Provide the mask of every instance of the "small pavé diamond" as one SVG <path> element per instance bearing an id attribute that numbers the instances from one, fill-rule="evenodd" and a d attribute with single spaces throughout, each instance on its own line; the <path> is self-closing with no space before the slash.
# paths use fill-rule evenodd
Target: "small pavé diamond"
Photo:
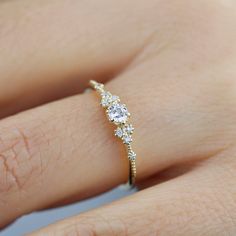
<path id="1" fill-rule="evenodd" d="M 107 92 L 105 92 L 100 95 L 102 95 L 101 104 L 104 108 L 105 107 L 109 106 L 109 105 L 111 101 L 111 97 L 112 97 L 111 93 Z"/>
<path id="2" fill-rule="evenodd" d="M 97 83 L 94 84 L 94 88 L 100 91 L 104 88 L 104 85 L 100 83 L 95 82 Z"/>
<path id="3" fill-rule="evenodd" d="M 120 101 L 120 100 L 119 96 L 116 95 L 112 95 L 112 99 L 111 97 L 112 102 L 119 101 Z"/>
<path id="4" fill-rule="evenodd" d="M 131 124 L 127 124 L 124 128 L 124 131 L 129 134 L 133 134 L 134 129 L 132 125 Z"/>
<path id="5" fill-rule="evenodd" d="M 123 132 L 122 128 L 118 127 L 115 131 L 115 135 L 120 138 L 122 138 L 123 134 Z"/>
<path id="6" fill-rule="evenodd" d="M 103 107 L 107 107 L 114 102 L 118 102 L 119 101 L 119 97 L 115 95 L 113 95 L 109 92 L 104 92 L 100 95 L 102 96 L 101 103 L 101 104 Z"/>
<path id="7" fill-rule="evenodd" d="M 126 135 L 123 135 L 122 139 L 125 144 L 130 144 L 132 141 L 132 137 L 130 135 L 124 134 Z"/>

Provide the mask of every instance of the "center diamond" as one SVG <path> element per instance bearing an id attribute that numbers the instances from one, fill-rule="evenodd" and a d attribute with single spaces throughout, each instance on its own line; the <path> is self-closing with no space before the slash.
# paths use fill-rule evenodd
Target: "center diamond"
<path id="1" fill-rule="evenodd" d="M 118 103 L 114 103 L 107 108 L 107 112 L 109 120 L 115 123 L 125 123 L 127 120 L 129 116 L 129 113 L 125 105 L 123 104 Z"/>

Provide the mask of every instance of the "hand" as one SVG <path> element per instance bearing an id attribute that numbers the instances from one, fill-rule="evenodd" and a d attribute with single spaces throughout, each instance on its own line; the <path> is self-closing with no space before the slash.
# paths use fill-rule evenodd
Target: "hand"
<path id="1" fill-rule="evenodd" d="M 94 92 L 81 94 L 91 78 L 105 83 L 108 90 L 120 96 L 132 115 L 132 122 L 135 128 L 133 148 L 137 153 L 137 180 L 139 188 L 143 190 L 124 199 L 55 224 L 32 234 L 37 235 L 179 235 L 235 235 L 236 231 L 236 69 L 236 2 L 232 0 L 196 1 L 191 0 L 113 1 L 106 0 L 94 1 L 55 1 L 24 0 L 20 1 L 3 1 L 0 5 L 0 66 L 1 76 L 0 83 L 1 115 L 0 130 L 0 223 L 2 227 L 23 214 L 53 206 L 83 199 L 103 192 L 125 182 L 128 177 L 128 163 L 123 156 L 123 147 L 114 136 L 112 126 L 107 120 Z M 16 114 L 29 108 L 33 109 Z"/>

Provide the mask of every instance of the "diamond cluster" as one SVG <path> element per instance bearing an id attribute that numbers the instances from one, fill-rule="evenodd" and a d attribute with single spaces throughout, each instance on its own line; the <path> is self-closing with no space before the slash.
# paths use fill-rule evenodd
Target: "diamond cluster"
<path id="1" fill-rule="evenodd" d="M 105 108 L 108 119 L 118 127 L 115 130 L 115 136 L 121 139 L 126 146 L 127 148 L 128 156 L 129 160 L 134 161 L 135 161 L 136 157 L 136 155 L 134 151 L 133 151 L 131 147 L 132 139 L 132 135 L 134 131 L 132 124 L 128 123 L 128 122 L 130 115 L 126 106 L 126 105 L 121 103 L 120 98 L 116 95 L 114 95 L 104 89 L 104 85 L 95 81 L 90 82 L 94 89 L 98 91 L 101 96 L 101 103 L 100 101 L 101 106 Z"/>
<path id="2" fill-rule="evenodd" d="M 134 129 L 132 125 L 130 124 L 123 124 L 118 127 L 117 128 L 115 131 L 115 136 L 116 136 L 122 139 L 124 144 L 131 144 L 132 140 L 132 136 Z"/>

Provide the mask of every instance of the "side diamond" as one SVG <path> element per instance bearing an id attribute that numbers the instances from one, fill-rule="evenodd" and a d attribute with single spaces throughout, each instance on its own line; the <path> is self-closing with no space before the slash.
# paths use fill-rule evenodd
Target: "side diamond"
<path id="1" fill-rule="evenodd" d="M 104 86 L 105 85 L 92 80 L 90 83 L 93 85 L 96 90 L 101 91 L 103 90 Z"/>
<path id="2" fill-rule="evenodd" d="M 111 93 L 107 92 L 105 92 L 101 94 L 102 98 L 101 100 L 101 104 L 104 108 L 105 107 L 109 106 L 111 99 L 112 96 Z"/>
<path id="3" fill-rule="evenodd" d="M 119 96 L 115 95 L 112 95 L 111 101 L 114 102 L 119 102 L 120 100 Z"/>
<path id="4" fill-rule="evenodd" d="M 113 95 L 109 92 L 104 92 L 100 95 L 102 96 L 101 103 L 101 104 L 103 107 L 107 107 L 114 102 L 119 102 L 120 100 L 118 96 L 114 95 Z"/>
<path id="5" fill-rule="evenodd" d="M 123 135 L 122 139 L 125 145 L 126 144 L 130 144 L 132 141 L 132 137 L 130 135 L 124 134 L 126 135 Z"/>
<path id="6" fill-rule="evenodd" d="M 123 132 L 122 128 L 118 127 L 115 131 L 115 136 L 120 137 L 118 138 L 122 138 L 123 134 Z"/>
<path id="7" fill-rule="evenodd" d="M 126 126 L 125 124 L 124 131 L 128 134 L 133 134 L 134 129 L 132 125 L 131 124 L 127 124 Z"/>

